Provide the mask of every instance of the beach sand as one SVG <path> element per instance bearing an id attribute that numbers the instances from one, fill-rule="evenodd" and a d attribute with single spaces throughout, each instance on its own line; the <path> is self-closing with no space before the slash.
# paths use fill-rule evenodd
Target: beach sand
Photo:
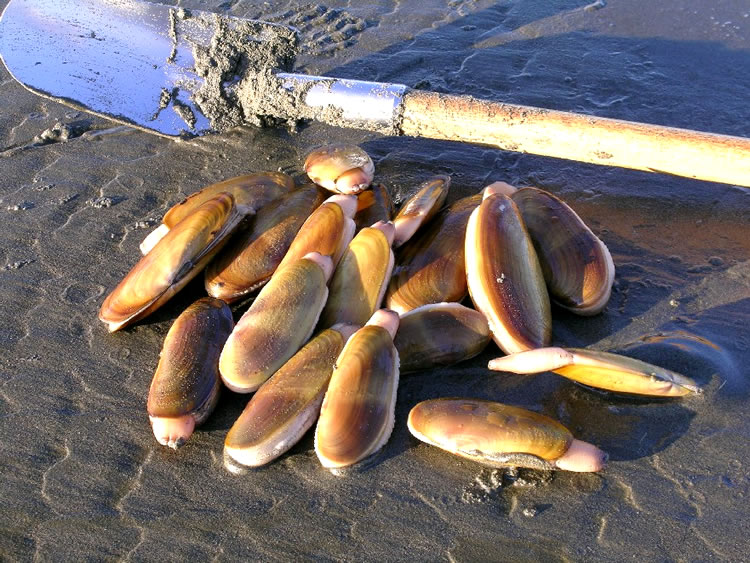
<path id="1" fill-rule="evenodd" d="M 296 131 L 242 127 L 219 136 L 176 142 L 117 125 L 33 95 L 15 82 L 4 68 L 0 70 L 0 464 L 0 557 L 5 560 L 285 560 L 298 559 L 386 561 L 407 560 L 746 560 L 750 545 L 750 370 L 750 193 L 748 189 L 506 152 L 448 142 L 395 138 L 313 124 Z M 469 363 L 401 377 L 393 436 L 380 454 L 366 466 L 339 477 L 321 469 L 309 434 L 285 456 L 265 468 L 234 475 L 222 466 L 223 439 L 248 398 L 225 391 L 215 413 L 178 452 L 156 444 L 145 411 L 146 396 L 164 336 L 175 317 L 203 292 L 200 278 L 158 312 L 132 328 L 110 335 L 96 317 L 100 303 L 139 257 L 138 244 L 171 205 L 208 184 L 251 171 L 279 169 L 299 176 L 304 156 L 312 146 L 337 141 L 361 144 L 376 162 L 376 174 L 399 202 L 431 174 L 448 173 L 453 179 L 449 202 L 471 194 L 495 180 L 542 187 L 562 197 L 610 247 L 617 270 L 612 298 L 603 314 L 585 319 L 554 309 L 554 344 L 621 351 L 691 376 L 706 389 L 702 395 L 667 401 L 624 398 L 594 392 L 549 373 L 531 377 L 488 372 L 485 364 L 500 353 L 493 345 Z M 609 0 L 589 6 L 578 0 L 379 1 L 355 8 L 340 0 L 323 3 L 192 1 L 178 5 L 294 24 L 304 33 L 297 71 L 405 84 L 429 90 L 750 137 L 750 8 L 745 0 Z M 578 436 L 610 453 L 609 465 L 599 475 L 489 469 L 416 441 L 406 429 L 406 413 L 420 400 L 451 396 L 485 398 L 521 406 L 558 418 Z"/>

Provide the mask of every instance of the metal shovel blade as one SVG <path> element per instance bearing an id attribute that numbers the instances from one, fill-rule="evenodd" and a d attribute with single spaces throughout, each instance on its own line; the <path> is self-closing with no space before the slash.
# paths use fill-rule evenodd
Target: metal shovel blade
<path id="1" fill-rule="evenodd" d="M 204 78 L 195 72 L 193 49 L 209 45 L 217 24 L 228 25 L 248 21 L 214 14 L 192 11 L 136 0 L 10 0 L 0 20 L 0 56 L 14 78 L 35 93 L 86 111 L 166 136 L 192 136 L 212 132 L 211 124 L 195 101 L 194 95 L 204 83 Z M 264 28 L 280 27 L 254 21 L 261 36 Z M 248 37 L 247 41 L 262 41 L 263 37 Z"/>

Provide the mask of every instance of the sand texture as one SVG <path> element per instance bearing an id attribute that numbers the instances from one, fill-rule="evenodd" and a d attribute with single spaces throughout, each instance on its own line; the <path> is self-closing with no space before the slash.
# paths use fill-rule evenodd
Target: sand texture
<path id="1" fill-rule="evenodd" d="M 33 95 L 0 69 L 0 560 L 53 560 L 320 560 L 405 561 L 747 560 L 750 545 L 750 189 L 544 158 L 449 142 L 397 138 L 315 124 L 292 131 L 241 126 L 219 135 L 177 142 L 115 124 Z M 214 415 L 176 452 L 156 444 L 145 411 L 147 393 L 164 337 L 177 315 L 204 293 L 201 276 L 150 318 L 112 335 L 96 317 L 102 301 L 139 258 L 138 244 L 172 204 L 210 183 L 249 172 L 279 169 L 301 177 L 303 157 L 312 147 L 329 142 L 355 142 L 368 150 L 376 165 L 376 181 L 386 184 L 398 204 L 432 174 L 449 174 L 453 180 L 448 203 L 475 193 L 494 180 L 545 188 L 565 200 L 609 247 L 617 269 L 612 297 L 602 315 L 583 319 L 553 307 L 553 344 L 624 352 L 694 378 L 706 392 L 680 400 L 629 399 L 594 392 L 549 373 L 531 377 L 488 372 L 486 362 L 500 354 L 493 344 L 477 358 L 455 367 L 405 375 L 400 380 L 393 435 L 381 453 L 367 466 L 337 477 L 320 467 L 310 433 L 282 458 L 262 469 L 232 475 L 222 464 L 223 439 L 248 399 L 225 390 Z M 585 0 L 306 2 L 190 1 L 170 3 L 294 25 L 302 32 L 296 72 L 401 83 L 413 88 L 750 137 L 750 7 L 746 0 L 609 0 L 588 5 Z M 610 453 L 609 466 L 599 475 L 489 469 L 416 441 L 406 429 L 407 412 L 420 400 L 453 396 L 491 399 L 528 408 L 560 420 L 578 437 Z"/>

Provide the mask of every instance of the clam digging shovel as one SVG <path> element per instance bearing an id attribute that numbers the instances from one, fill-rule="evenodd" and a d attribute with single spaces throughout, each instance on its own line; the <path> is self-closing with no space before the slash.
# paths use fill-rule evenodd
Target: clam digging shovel
<path id="1" fill-rule="evenodd" d="M 474 143 L 508 150 L 675 175 L 750 187 L 750 139 L 644 124 L 410 89 L 402 85 L 290 74 L 296 50 L 296 32 L 288 27 L 132 0 L 10 0 L 0 20 L 0 54 L 11 75 L 31 91 L 65 104 L 161 135 L 183 137 L 219 132 L 245 122 L 264 125 L 312 119 L 339 126 L 367 129 L 384 133 Z"/>

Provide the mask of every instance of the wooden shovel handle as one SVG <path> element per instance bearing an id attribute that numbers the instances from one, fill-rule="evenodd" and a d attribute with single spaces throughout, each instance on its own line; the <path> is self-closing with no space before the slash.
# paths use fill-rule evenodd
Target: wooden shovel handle
<path id="1" fill-rule="evenodd" d="M 506 150 L 556 157 L 583 162 L 677 175 L 702 180 L 750 187 L 750 139 L 680 129 L 482 100 L 470 97 L 411 90 L 404 95 L 401 128 L 404 135 L 482 144 Z"/>

